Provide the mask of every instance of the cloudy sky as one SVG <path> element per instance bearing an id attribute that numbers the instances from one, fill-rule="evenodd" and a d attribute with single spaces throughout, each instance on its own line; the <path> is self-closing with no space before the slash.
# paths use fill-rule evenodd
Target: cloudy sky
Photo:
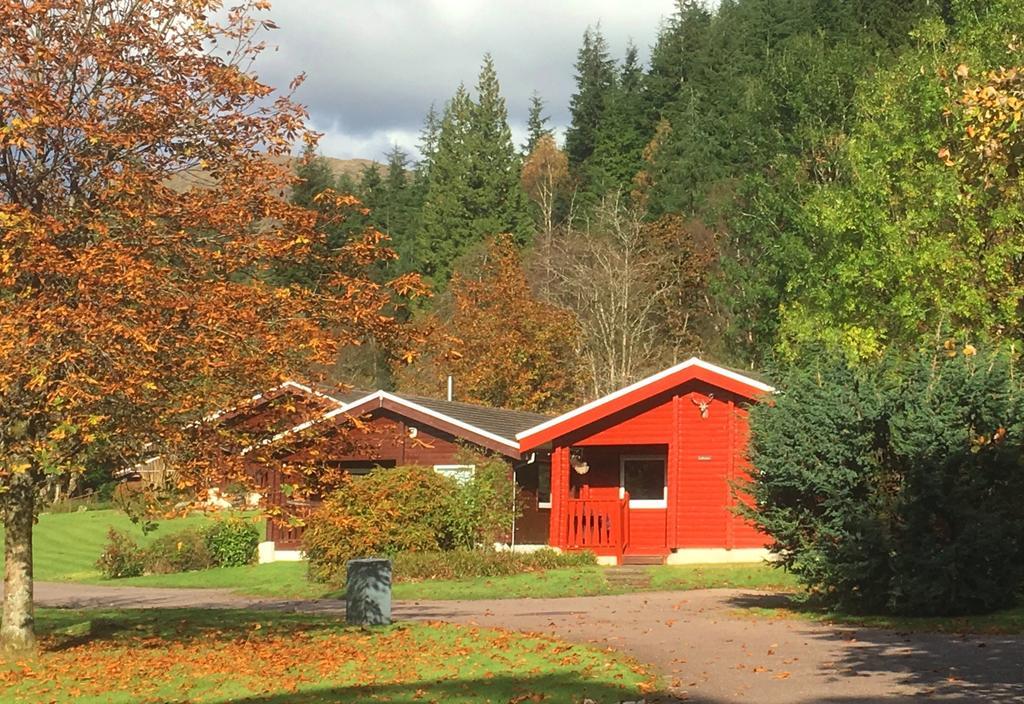
<path id="1" fill-rule="evenodd" d="M 461 81 L 474 86 L 483 54 L 489 51 L 494 58 L 517 144 L 522 143 L 528 103 L 532 90 L 538 90 L 547 103 L 552 124 L 561 129 L 568 122 L 568 100 L 574 89 L 573 66 L 585 27 L 599 21 L 616 57 L 621 58 L 629 39 L 637 44 L 645 61 L 661 20 L 673 12 L 674 0 L 277 0 L 270 15 L 280 27 L 266 36 L 271 46 L 256 68 L 263 79 L 276 87 L 285 87 L 294 75 L 304 71 L 308 76 L 297 97 L 309 108 L 314 128 L 324 133 L 320 149 L 327 156 L 381 159 L 393 143 L 414 154 L 423 118 L 432 102 L 440 109 Z"/>

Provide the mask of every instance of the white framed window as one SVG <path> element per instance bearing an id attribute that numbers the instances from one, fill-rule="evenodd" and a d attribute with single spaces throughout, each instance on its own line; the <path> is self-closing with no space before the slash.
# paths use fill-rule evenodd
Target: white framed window
<path id="1" fill-rule="evenodd" d="M 460 483 L 464 483 L 470 480 L 475 472 L 475 464 L 464 465 L 454 464 L 447 465 L 434 465 L 433 468 L 436 472 L 452 478 Z"/>
<path id="2" fill-rule="evenodd" d="M 542 462 L 537 464 L 538 480 L 537 486 L 538 508 L 543 509 L 550 509 L 552 505 L 551 498 L 551 464 L 548 462 Z"/>
<path id="3" fill-rule="evenodd" d="M 630 497 L 629 508 L 667 508 L 667 463 L 665 455 L 625 455 L 620 457 L 620 500 L 628 492 Z"/>

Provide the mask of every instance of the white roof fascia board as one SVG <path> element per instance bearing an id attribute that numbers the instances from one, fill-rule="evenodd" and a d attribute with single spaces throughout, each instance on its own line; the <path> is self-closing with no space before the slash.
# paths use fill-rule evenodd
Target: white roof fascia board
<path id="1" fill-rule="evenodd" d="M 385 391 L 380 392 L 382 398 L 404 406 L 438 419 L 510 447 L 518 451 L 519 447 L 518 443 L 477 427 L 415 403 L 393 395 Z"/>
<path id="2" fill-rule="evenodd" d="M 380 392 L 374 392 L 374 393 L 348 404 L 342 404 L 341 406 L 313 419 L 306 421 L 295 426 L 280 432 L 271 437 L 254 444 L 243 449 L 240 454 L 246 454 L 258 447 L 266 446 L 291 434 L 301 432 L 306 429 L 344 413 L 349 409 L 359 406 L 379 396 Z"/>
<path id="3" fill-rule="evenodd" d="M 695 356 L 687 360 L 577 408 L 562 415 L 519 433 L 515 436 L 519 440 L 560 424 L 568 420 L 598 407 L 686 369 L 695 366 L 731 379 L 767 393 L 774 393 L 776 389 L 764 383 L 738 373 L 701 360 Z"/>

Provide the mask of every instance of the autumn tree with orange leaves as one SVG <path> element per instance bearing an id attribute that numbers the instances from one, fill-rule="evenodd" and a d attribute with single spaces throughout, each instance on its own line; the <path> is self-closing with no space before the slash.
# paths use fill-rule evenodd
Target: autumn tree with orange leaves
<path id="1" fill-rule="evenodd" d="M 511 235 L 501 235 L 491 239 L 480 253 L 464 259 L 450 282 L 450 302 L 420 324 L 429 331 L 415 362 L 398 370 L 398 386 L 403 390 L 443 397 L 448 374 L 454 377 L 456 399 L 490 406 L 541 412 L 561 412 L 578 403 L 581 381 L 578 348 L 580 337 L 577 321 L 571 312 L 536 298 L 531 291 L 520 261 L 520 254 Z"/>
<path id="2" fill-rule="evenodd" d="M 373 337 L 400 344 L 391 306 L 395 296 L 416 294 L 415 278 L 376 284 L 365 272 L 389 254 L 381 234 L 370 231 L 333 249 L 324 247 L 324 218 L 341 217 L 358 203 L 328 192 L 329 206 L 316 214 L 282 200 L 292 178 L 283 158 L 301 141 L 312 141 L 301 106 L 259 81 L 250 66 L 263 47 L 257 35 L 274 25 L 261 17 L 269 4 L 253 0 L 227 12 L 214 0 L 0 0 L 0 503 L 5 531 L 4 597 L 0 641 L 7 652 L 34 646 L 32 596 L 32 527 L 41 490 L 51 480 L 103 459 L 126 465 L 157 452 L 173 454 L 184 482 L 201 486 L 203 475 L 220 470 L 193 430 L 206 414 L 288 374 L 326 369 L 341 349 Z M 313 262 L 302 281 L 282 283 L 274 273 Z"/>

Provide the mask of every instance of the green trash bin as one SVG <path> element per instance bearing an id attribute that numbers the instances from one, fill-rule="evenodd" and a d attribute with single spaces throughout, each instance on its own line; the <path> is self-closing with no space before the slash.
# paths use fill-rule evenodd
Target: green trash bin
<path id="1" fill-rule="evenodd" d="M 376 558 L 352 559 L 347 564 L 346 609 L 346 621 L 352 625 L 368 626 L 387 625 L 391 623 L 391 594 L 392 562 L 388 559 Z"/>

